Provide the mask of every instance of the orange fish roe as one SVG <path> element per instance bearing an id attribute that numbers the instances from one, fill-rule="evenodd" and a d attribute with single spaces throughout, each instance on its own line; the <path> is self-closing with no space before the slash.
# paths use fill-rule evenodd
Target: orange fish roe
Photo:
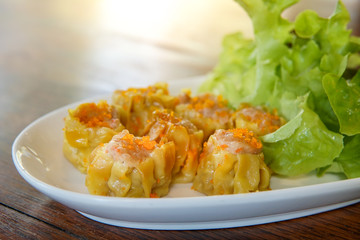
<path id="1" fill-rule="evenodd" d="M 244 128 L 237 128 L 233 129 L 229 129 L 228 131 L 233 133 L 233 135 L 235 138 L 239 138 L 247 143 L 254 148 L 260 149 L 261 147 L 262 149 L 262 144 L 259 139 L 257 139 L 254 135 L 254 133 Z"/>
<path id="2" fill-rule="evenodd" d="M 143 137 L 135 140 L 135 143 L 140 146 L 143 146 L 145 149 L 150 150 L 154 149 L 156 145 L 156 141 L 152 140 L 151 141 L 149 136 L 145 136 Z"/>
<path id="3" fill-rule="evenodd" d="M 126 90 L 116 90 L 115 93 L 120 95 L 125 96 L 129 94 L 135 94 L 146 95 L 148 96 L 155 93 L 159 90 L 162 89 L 156 86 L 149 86 L 145 88 L 129 88 Z M 164 90 L 164 94 L 168 94 L 168 90 L 167 89 L 163 89 Z"/>
<path id="4" fill-rule="evenodd" d="M 176 116 L 175 115 L 173 111 L 168 112 L 162 111 L 157 111 L 155 114 L 157 121 L 161 121 L 173 123 L 177 123 L 181 122 L 181 118 L 180 118 Z"/>
<path id="5" fill-rule="evenodd" d="M 225 149 L 229 146 L 227 144 L 223 144 L 219 146 L 221 147 L 220 148 L 224 150 Z"/>
<path id="6" fill-rule="evenodd" d="M 136 104 L 140 103 L 142 99 L 142 96 L 138 95 L 136 95 L 136 97 L 135 95 L 133 99 Z"/>
<path id="7" fill-rule="evenodd" d="M 237 148 L 235 152 L 238 153 L 242 151 L 244 149 L 242 148 L 238 148 L 238 150 Z"/>
<path id="8" fill-rule="evenodd" d="M 210 94 L 204 94 L 202 95 L 193 97 L 187 105 L 187 108 L 195 111 L 202 117 L 208 118 L 212 121 L 214 121 L 218 122 L 222 124 L 226 124 L 231 115 L 231 110 L 227 105 L 227 101 L 224 100 L 221 95 L 218 96 Z M 206 122 L 202 123 L 206 125 Z"/>
<path id="9" fill-rule="evenodd" d="M 240 116 L 246 121 L 255 123 L 260 129 L 261 131 L 266 132 L 273 132 L 280 128 L 281 122 L 276 109 L 271 113 L 265 111 L 257 108 L 249 107 L 247 107 L 241 110 L 240 111 Z"/>
<path id="10" fill-rule="evenodd" d="M 221 108 L 225 108 L 226 106 L 226 102 L 222 97 L 221 95 L 220 95 L 216 97 L 208 93 L 201 96 L 196 96 L 191 99 L 191 103 L 188 108 L 192 108 L 198 111 L 200 110 L 212 108 L 216 107 Z"/>
<path id="11" fill-rule="evenodd" d="M 150 140 L 150 138 L 149 136 L 145 136 L 140 138 L 136 138 L 131 134 L 129 133 L 127 134 L 121 138 L 121 139 L 126 141 L 127 143 L 126 148 L 129 149 L 144 148 L 148 150 L 152 150 L 154 149 L 156 145 L 156 141 Z"/>
<path id="12" fill-rule="evenodd" d="M 229 112 L 226 110 L 221 110 L 223 111 L 219 111 L 215 113 L 216 115 L 217 116 L 221 118 L 223 118 L 229 116 Z"/>
<path id="13" fill-rule="evenodd" d="M 134 135 L 130 134 L 125 135 L 124 137 L 121 137 L 123 138 L 121 139 L 126 141 L 128 145 L 127 146 L 128 149 L 134 149 Z"/>
<path id="14" fill-rule="evenodd" d="M 88 103 L 82 104 L 78 107 L 78 110 L 75 116 L 75 117 L 79 119 L 80 122 L 84 124 L 88 127 L 110 127 L 109 123 L 108 122 L 112 117 L 111 110 L 108 104 L 104 101 L 105 102 L 99 102 L 99 104 L 92 103 Z"/>

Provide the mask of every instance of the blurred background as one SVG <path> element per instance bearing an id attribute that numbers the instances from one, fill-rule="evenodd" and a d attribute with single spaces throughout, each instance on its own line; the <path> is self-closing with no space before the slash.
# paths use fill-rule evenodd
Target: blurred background
<path id="1" fill-rule="evenodd" d="M 142 85 L 158 81 L 167 81 L 205 74 L 212 69 L 221 50 L 221 40 L 225 34 L 241 30 L 247 37 L 252 37 L 252 28 L 251 23 L 244 11 L 232 0 L 155 0 L 151 1 L 141 0 L 30 0 L 0 0 L 0 82 L 23 78 L 40 82 L 59 82 L 63 85 L 94 88 L 97 92 L 110 91 L 119 86 Z M 286 18 L 293 19 L 299 11 L 307 8 L 314 9 L 324 18 L 333 13 L 337 0 L 302 0 L 283 14 Z M 360 33 L 359 24 L 360 0 L 344 0 L 353 19 L 350 25 L 356 35 Z"/>

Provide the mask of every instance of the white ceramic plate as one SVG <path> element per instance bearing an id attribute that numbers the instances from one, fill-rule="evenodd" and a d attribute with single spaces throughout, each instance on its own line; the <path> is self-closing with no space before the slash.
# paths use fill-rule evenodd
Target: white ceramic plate
<path id="1" fill-rule="evenodd" d="M 63 119 L 67 114 L 67 109 L 75 107 L 80 103 L 76 103 L 51 112 L 32 123 L 21 132 L 14 142 L 12 151 L 14 164 L 22 177 L 36 189 L 53 199 L 69 207 L 94 220 L 108 224 L 130 228 L 175 230 L 176 229 L 205 229 L 239 227 L 286 220 L 318 213 L 360 202 L 360 178 L 347 180 L 341 179 L 336 175 L 329 174 L 319 179 L 313 174 L 295 178 L 282 178 L 274 176 L 271 181 L 272 191 L 220 196 L 205 196 L 192 190 L 190 184 L 179 184 L 174 186 L 167 197 L 159 199 L 143 199 L 106 197 L 89 195 L 84 183 L 85 176 L 77 171 L 64 157 L 62 153 L 63 129 L 64 124 Z M 189 82 L 176 82 L 173 86 L 180 88 Z M 100 99 L 91 99 L 95 101 Z"/>

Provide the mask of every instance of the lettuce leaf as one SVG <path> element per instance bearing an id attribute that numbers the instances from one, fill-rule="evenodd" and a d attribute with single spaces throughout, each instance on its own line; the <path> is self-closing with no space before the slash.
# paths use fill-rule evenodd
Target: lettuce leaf
<path id="1" fill-rule="evenodd" d="M 348 178 L 353 178 L 360 177 L 360 153 L 359 149 L 360 143 L 360 134 L 358 134 L 351 137 L 346 137 L 349 139 L 345 139 L 346 142 L 343 150 L 340 156 L 336 159 L 335 158 L 335 162 L 340 164 L 343 170 L 343 171 Z"/>
<path id="2" fill-rule="evenodd" d="M 344 146 L 343 150 L 338 158 L 336 158 L 332 164 L 325 167 L 320 168 L 316 171 L 318 176 L 322 176 L 325 172 L 338 173 L 343 173 L 348 178 L 355 178 L 360 177 L 360 163 L 359 165 L 360 157 L 360 151 L 358 151 L 360 143 L 360 134 L 358 134 L 353 136 L 344 138 Z"/>
<path id="3" fill-rule="evenodd" d="M 301 97 L 299 106 L 301 110 L 296 117 L 295 117 L 277 131 L 262 137 L 264 148 L 265 161 L 270 168 L 277 173 L 282 175 L 293 176 L 307 173 L 317 168 L 323 167 L 332 164 L 333 160 L 340 155 L 343 148 L 343 135 L 329 131 L 319 118 L 317 114 L 312 111 L 306 104 L 306 97 Z"/>
<path id="4" fill-rule="evenodd" d="M 323 79 L 323 85 L 326 92 L 329 97 L 330 103 L 339 121 L 340 125 L 340 132 L 341 132 L 347 135 L 354 135 L 360 133 L 360 72 L 355 75 L 353 79 L 348 81 L 343 78 L 339 78 L 337 75 L 331 74 L 326 75 Z"/>
<path id="5" fill-rule="evenodd" d="M 314 11 L 306 10 L 298 15 L 293 23 L 281 17 L 281 13 L 288 7 L 297 2 L 297 0 L 236 0 L 245 10 L 252 19 L 255 39 L 251 40 L 244 38 L 240 32 L 225 36 L 223 43 L 223 51 L 216 66 L 199 90 L 201 92 L 211 92 L 224 95 L 235 110 L 241 103 L 246 102 L 256 105 L 265 105 L 269 108 L 276 108 L 281 115 L 287 119 L 288 123 L 274 133 L 263 137 L 265 158 L 274 172 L 279 174 L 291 176 L 305 173 L 321 167 L 326 172 L 326 167 L 333 164 L 335 159 L 345 152 L 345 156 L 356 150 L 353 146 L 346 151 L 342 142 L 344 135 L 360 135 L 360 94 L 360 74 L 356 74 L 357 70 L 348 67 L 357 65 L 357 56 L 360 49 L 360 39 L 350 35 L 351 31 L 347 29 L 350 16 L 343 3 L 339 1 L 333 14 L 328 18 L 322 18 Z M 360 163 L 360 159 L 355 160 L 351 163 L 358 167 L 351 167 L 357 170 Z M 346 176 L 352 176 L 356 170 L 347 169 Z M 340 164 L 342 171 L 345 172 L 344 164 Z M 359 143 L 355 140 L 355 145 L 360 149 Z"/>

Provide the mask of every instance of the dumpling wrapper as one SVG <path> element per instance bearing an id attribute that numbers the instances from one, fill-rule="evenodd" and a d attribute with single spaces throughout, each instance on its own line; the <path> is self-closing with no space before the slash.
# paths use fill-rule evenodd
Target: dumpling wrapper
<path id="1" fill-rule="evenodd" d="M 254 134 L 246 129 L 232 129 L 228 130 L 217 130 L 209 139 L 204 146 L 203 152 L 200 157 L 200 161 L 196 177 L 193 183 L 193 188 L 198 191 L 207 195 L 217 195 L 230 194 L 245 193 L 265 190 L 269 190 L 271 172 L 264 162 L 264 156 L 262 152 L 262 145 L 260 141 L 254 137 Z"/>
<path id="2" fill-rule="evenodd" d="M 86 179 L 86 186 L 91 194 L 121 197 L 161 197 L 168 194 L 172 178 L 172 171 L 175 161 L 175 147 L 173 142 L 169 142 L 164 144 L 159 144 L 149 139 L 149 137 L 136 137 L 128 132 L 127 130 L 123 130 L 122 132 L 114 136 L 109 143 L 100 145 L 91 153 L 91 163 L 88 169 Z"/>
<path id="3" fill-rule="evenodd" d="M 97 104 L 93 103 L 87 103 L 81 104 L 74 109 L 69 109 L 69 113 L 65 120 L 63 150 L 65 156 L 80 172 L 85 173 L 90 163 L 89 157 L 92 151 L 100 144 L 109 142 L 113 136 L 123 130 L 124 126 L 119 121 L 113 108 L 105 101 L 101 101 Z"/>
<path id="4" fill-rule="evenodd" d="M 226 129 L 230 128 L 230 120 L 232 111 L 227 107 L 227 101 L 220 96 L 217 96 L 209 93 L 203 94 L 193 97 L 190 96 L 191 92 L 185 92 L 178 97 L 179 101 L 175 108 L 175 113 L 181 117 L 187 119 L 193 123 L 196 127 L 204 132 L 204 140 L 207 140 L 210 135 L 214 133 L 218 129 Z"/>
<path id="5" fill-rule="evenodd" d="M 175 97 L 169 96 L 168 88 L 166 83 L 157 83 L 157 84 L 150 86 L 146 88 L 130 88 L 126 90 L 117 90 L 113 92 L 112 99 L 112 103 L 116 110 L 119 115 L 121 122 L 131 134 L 133 134 L 136 136 L 143 136 L 146 128 L 151 118 L 154 111 L 160 109 L 173 109 L 176 101 Z"/>
<path id="6" fill-rule="evenodd" d="M 173 183 L 188 183 L 192 182 L 196 174 L 196 171 L 198 166 L 199 156 L 202 149 L 203 137 L 203 131 L 197 129 L 197 127 L 189 121 L 175 116 L 173 111 L 155 111 L 153 120 L 149 125 L 149 129 L 146 134 L 153 140 L 164 143 L 173 141 L 175 145 L 176 158 L 174 167 L 172 172 L 173 176 Z"/>

